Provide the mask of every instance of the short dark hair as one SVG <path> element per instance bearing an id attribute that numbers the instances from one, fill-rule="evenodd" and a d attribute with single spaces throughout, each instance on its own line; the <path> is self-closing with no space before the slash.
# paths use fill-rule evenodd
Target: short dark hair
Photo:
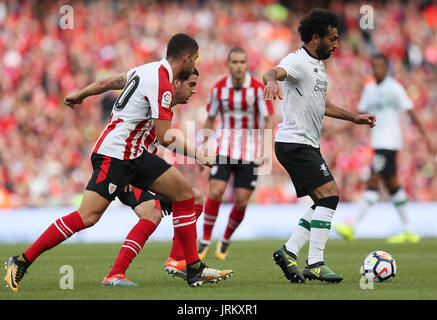
<path id="1" fill-rule="evenodd" d="M 186 34 L 180 33 L 173 36 L 168 43 L 167 48 L 166 58 L 172 58 L 176 59 L 188 53 L 193 54 L 199 50 L 198 44 L 195 39 Z"/>
<path id="2" fill-rule="evenodd" d="M 376 53 L 372 55 L 372 60 L 376 59 L 380 59 L 384 60 L 385 64 L 388 65 L 388 57 L 385 55 L 381 53 Z"/>
<path id="3" fill-rule="evenodd" d="M 247 53 L 243 48 L 239 47 L 233 47 L 229 52 L 227 57 L 227 61 L 231 60 L 230 59 L 231 54 L 234 53 L 242 53 L 247 54 Z"/>
<path id="4" fill-rule="evenodd" d="M 301 39 L 305 43 L 309 43 L 312 39 L 314 34 L 318 34 L 321 38 L 325 36 L 329 33 L 329 27 L 338 28 L 338 17 L 334 13 L 329 10 L 320 8 L 314 8 L 300 21 L 300 25 L 298 29 Z"/>
<path id="5" fill-rule="evenodd" d="M 179 80 L 182 82 L 187 81 L 191 75 L 194 75 L 199 76 L 199 72 L 197 68 L 194 68 L 193 72 L 191 74 L 185 73 L 180 73 L 178 79 Z"/>

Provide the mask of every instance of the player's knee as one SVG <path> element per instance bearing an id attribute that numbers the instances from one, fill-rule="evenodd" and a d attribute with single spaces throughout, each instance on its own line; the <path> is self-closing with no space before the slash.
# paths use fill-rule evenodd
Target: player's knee
<path id="1" fill-rule="evenodd" d="M 140 219 L 146 219 L 151 221 L 157 225 L 161 222 L 162 217 L 161 213 L 155 206 L 155 202 L 154 200 L 150 200 L 145 202 L 144 202 L 134 208 L 134 210 L 137 215 Z"/>
<path id="2" fill-rule="evenodd" d="M 193 188 L 193 190 L 195 202 L 196 205 L 202 205 L 203 203 L 203 197 L 202 193 L 198 190 L 199 189 Z"/>
<path id="3" fill-rule="evenodd" d="M 208 197 L 216 201 L 221 201 L 224 193 L 224 191 L 222 188 L 210 186 L 208 194 Z"/>
<path id="4" fill-rule="evenodd" d="M 102 215 L 102 213 L 100 212 L 84 212 L 78 211 L 81 217 L 84 224 L 87 228 L 91 227 L 97 223 Z"/>
<path id="5" fill-rule="evenodd" d="M 180 195 L 179 193 L 178 200 L 176 201 L 181 201 L 190 199 L 195 197 L 195 195 L 192 189 L 193 188 L 185 188 L 187 189 L 180 190 Z"/>
<path id="6" fill-rule="evenodd" d="M 148 220 L 152 222 L 156 225 L 159 225 L 162 219 L 162 216 L 159 210 L 155 209 L 152 211 L 147 213 L 142 219 L 144 219 Z"/>
<path id="7" fill-rule="evenodd" d="M 328 197 L 324 197 L 318 200 L 317 205 L 318 206 L 325 207 L 334 210 L 336 210 L 337 206 L 339 202 L 339 196 L 330 196 Z"/>
<path id="8" fill-rule="evenodd" d="M 372 174 L 367 182 L 367 189 L 374 190 L 378 190 L 379 179 L 379 175 L 375 174 Z"/>
<path id="9" fill-rule="evenodd" d="M 235 206 L 238 210 L 242 210 L 246 209 L 246 208 L 248 204 L 248 199 L 244 198 L 237 198 L 235 201 Z"/>

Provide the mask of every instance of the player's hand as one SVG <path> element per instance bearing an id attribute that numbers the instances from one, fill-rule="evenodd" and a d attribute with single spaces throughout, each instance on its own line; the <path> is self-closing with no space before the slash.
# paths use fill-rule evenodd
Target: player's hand
<path id="1" fill-rule="evenodd" d="M 215 164 L 216 158 L 216 154 L 212 153 L 213 154 L 200 153 L 196 156 L 196 160 L 201 164 L 210 168 Z"/>
<path id="2" fill-rule="evenodd" d="M 373 128 L 375 125 L 376 119 L 375 115 L 369 114 L 358 114 L 356 118 L 354 122 L 354 123 L 359 124 L 367 125 L 371 128 Z"/>
<path id="3" fill-rule="evenodd" d="M 76 104 L 81 104 L 83 100 L 83 99 L 81 96 L 79 91 L 71 93 L 70 94 L 66 96 L 64 100 L 64 104 L 73 109 Z"/>
<path id="4" fill-rule="evenodd" d="M 266 101 L 271 100 L 276 100 L 276 98 L 283 99 L 283 95 L 282 86 L 279 85 L 278 81 L 271 81 L 267 83 L 264 89 L 263 96 Z"/>
<path id="5" fill-rule="evenodd" d="M 196 149 L 196 159 L 200 165 L 199 168 L 200 173 L 204 170 L 204 166 L 210 167 L 210 168 L 215 164 L 216 158 L 216 153 L 210 150 L 208 150 L 208 148 L 206 144 L 205 144 Z"/>
<path id="6" fill-rule="evenodd" d="M 262 165 L 267 164 L 270 162 L 270 157 L 266 156 L 262 156 L 254 160 L 254 162 L 257 166 L 261 167 Z"/>

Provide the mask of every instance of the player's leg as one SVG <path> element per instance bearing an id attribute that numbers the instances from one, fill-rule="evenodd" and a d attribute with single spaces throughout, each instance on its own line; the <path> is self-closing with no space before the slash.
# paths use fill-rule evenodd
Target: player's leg
<path id="1" fill-rule="evenodd" d="M 305 282 L 303 275 L 299 269 L 297 263 L 297 257 L 300 251 L 309 240 L 310 236 L 311 224 L 312 217 L 316 206 L 314 205 L 308 209 L 302 217 L 286 243 L 279 249 L 273 253 L 273 259 L 283 272 L 289 282 L 297 283 L 301 283 Z M 306 195 L 310 196 L 315 204 L 317 200 L 315 196 L 307 191 L 304 184 L 301 180 L 300 173 L 308 171 L 308 168 L 301 168 L 301 164 L 307 164 L 306 158 L 301 158 L 298 151 L 303 149 L 301 145 L 295 144 L 275 142 L 275 153 L 277 158 L 280 163 L 288 173 L 296 190 L 297 197 L 302 197 Z"/>
<path id="2" fill-rule="evenodd" d="M 165 264 L 164 270 L 168 274 L 186 279 L 186 264 L 184 256 L 183 248 L 177 233 L 174 233 L 173 241 L 171 251 L 169 256 Z M 201 192 L 193 187 L 193 191 L 195 196 L 195 208 L 196 222 L 203 211 L 203 197 Z M 170 204 L 170 211 L 171 209 L 171 202 Z M 163 201 L 161 201 L 162 206 Z M 164 205 L 168 206 L 167 204 Z"/>
<path id="3" fill-rule="evenodd" d="M 34 243 L 20 255 L 9 258 L 6 264 L 7 272 L 5 279 L 10 290 L 14 292 L 18 291 L 19 286 L 23 276 L 29 266 L 44 252 L 56 246 L 70 237 L 75 233 L 79 231 L 95 224 L 110 202 L 94 192 L 90 191 L 85 191 L 80 209 L 58 219 L 48 227 Z"/>
<path id="4" fill-rule="evenodd" d="M 324 262 L 324 252 L 330 229 L 332 220 L 339 201 L 339 193 L 338 188 L 334 180 L 333 180 L 313 190 L 314 197 L 316 198 L 316 206 L 311 221 L 311 225 L 309 249 L 307 264 L 303 273 L 305 279 L 316 280 L 331 282 L 339 282 L 343 280 L 342 276 L 332 271 Z"/>
<path id="5" fill-rule="evenodd" d="M 215 256 L 221 260 L 225 260 L 228 255 L 229 246 L 231 237 L 236 229 L 237 229 L 243 220 L 245 215 L 246 209 L 250 198 L 254 191 L 249 189 L 243 188 L 235 188 L 235 201 L 229 216 L 226 228 L 223 235 L 221 240 L 217 243 L 217 247 L 215 252 Z"/>
<path id="6" fill-rule="evenodd" d="M 379 189 L 379 185 L 381 178 L 379 173 L 372 172 L 370 177 L 367 182 L 367 189 L 364 193 L 362 199 L 357 203 L 358 209 L 358 213 L 352 221 L 348 224 L 344 224 L 338 225 L 334 227 L 339 234 L 345 239 L 351 241 L 355 238 L 354 234 L 357 226 L 362 220 L 374 204 L 378 201 L 380 196 Z"/>
<path id="7" fill-rule="evenodd" d="M 390 237 L 388 240 L 389 243 L 396 243 L 411 242 L 416 243 L 420 240 L 420 236 L 414 232 L 414 228 L 408 216 L 407 206 L 409 200 L 408 196 L 405 191 L 400 184 L 396 174 L 394 174 L 389 177 L 383 179 L 384 183 L 390 193 L 391 200 L 396 209 L 403 224 L 404 232 L 400 234 Z"/>
<path id="8" fill-rule="evenodd" d="M 232 270 L 218 270 L 206 267 L 201 261 L 197 252 L 196 241 L 197 234 L 196 227 L 196 216 L 194 210 L 194 193 L 191 187 L 182 174 L 176 168 L 172 167 L 161 175 L 151 184 L 149 189 L 167 198 L 172 201 L 173 219 L 174 231 L 182 244 L 184 255 L 187 265 L 187 281 L 190 286 L 197 286 L 207 282 L 215 282 L 227 278 L 232 275 Z"/>
<path id="9" fill-rule="evenodd" d="M 310 236 L 311 226 L 311 222 L 316 206 L 314 203 L 304 214 L 299 221 L 291 236 L 287 242 L 285 243 L 284 247 L 292 257 L 296 260 L 298 256 L 300 251 L 309 240 Z"/>
<path id="10" fill-rule="evenodd" d="M 156 208 L 156 202 L 151 193 L 135 188 L 132 191 L 126 190 L 118 196 L 121 202 L 131 207 L 139 218 L 139 220 L 128 234 L 110 271 L 105 277 L 102 282 L 102 286 L 136 286 L 136 284 L 125 278 L 126 271 L 133 260 L 137 256 L 144 246 L 149 237 L 155 230 L 162 218 L 161 211 Z"/>
<path id="11" fill-rule="evenodd" d="M 173 239 L 173 243 L 171 251 L 169 257 L 175 260 L 184 260 L 184 256 L 181 244 L 178 236 L 175 232 Z M 195 209 L 196 221 L 202 213 L 203 211 L 203 198 L 202 193 L 198 190 L 194 188 L 193 189 L 195 201 L 194 204 Z"/>
<path id="12" fill-rule="evenodd" d="M 198 250 L 199 255 L 202 260 L 204 260 L 209 252 L 212 232 L 215 222 L 217 218 L 223 195 L 225 191 L 231 172 L 231 168 L 227 161 L 230 161 L 225 158 L 217 157 L 216 164 L 211 168 L 209 176 L 209 184 L 207 197 L 204 210 L 205 212 L 204 216 L 203 233 Z"/>
<path id="13" fill-rule="evenodd" d="M 227 258 L 230 241 L 233 234 L 242 222 L 244 218 L 247 206 L 255 188 L 257 179 L 256 170 L 256 165 L 252 162 L 250 163 L 238 163 L 237 165 L 233 165 L 235 194 L 235 201 L 233 207 L 229 216 L 226 228 L 221 240 L 218 242 L 215 254 L 217 258 L 224 260 Z"/>
<path id="14" fill-rule="evenodd" d="M 131 177 L 127 174 L 119 174 L 123 168 L 119 166 L 122 161 L 101 155 L 94 154 L 91 159 L 93 166 L 93 174 L 84 193 L 82 201 L 78 210 L 58 219 L 45 230 L 41 235 L 23 254 L 10 258 L 6 264 L 7 270 L 6 280 L 10 290 L 16 292 L 26 269 L 44 252 L 56 246 L 77 232 L 93 225 L 98 221 L 103 213 L 120 190 L 116 189 Z"/>

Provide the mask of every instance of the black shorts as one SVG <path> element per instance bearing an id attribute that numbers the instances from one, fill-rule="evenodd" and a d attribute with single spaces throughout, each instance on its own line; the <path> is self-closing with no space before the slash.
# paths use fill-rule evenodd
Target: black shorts
<path id="1" fill-rule="evenodd" d="M 384 149 L 375 149 L 371 167 L 371 172 L 378 174 L 385 178 L 389 178 L 395 175 L 397 171 L 396 159 L 397 155 L 397 151 Z"/>
<path id="2" fill-rule="evenodd" d="M 309 145 L 303 144 L 291 143 L 275 142 L 275 153 L 278 160 L 289 174 L 297 193 L 297 197 L 301 197 L 312 194 L 315 189 L 325 184 L 334 180 L 334 179 L 327 165 L 320 152 L 320 148 L 315 148 Z"/>
<path id="3" fill-rule="evenodd" d="M 111 202 L 124 191 L 124 187 L 130 184 L 142 190 L 147 190 L 152 183 L 160 176 L 172 166 L 158 156 L 144 150 L 141 156 L 135 159 L 129 160 L 123 160 L 95 153 L 92 155 L 91 160 L 93 167 L 93 174 L 85 190 L 94 191 Z"/>
<path id="4" fill-rule="evenodd" d="M 163 216 L 172 214 L 172 202 L 166 198 L 159 195 L 146 190 L 142 190 L 134 187 L 132 191 L 125 191 L 121 192 L 118 196 L 119 200 L 124 204 L 131 207 L 133 209 L 142 203 L 147 201 L 154 200 L 156 208 L 161 211 Z"/>
<path id="5" fill-rule="evenodd" d="M 234 188 L 243 188 L 251 190 L 255 189 L 257 178 L 256 171 L 257 165 L 253 162 L 248 163 L 241 160 L 237 160 L 217 155 L 216 163 L 210 170 L 209 180 L 214 179 L 228 181 L 232 172 L 234 175 Z"/>

